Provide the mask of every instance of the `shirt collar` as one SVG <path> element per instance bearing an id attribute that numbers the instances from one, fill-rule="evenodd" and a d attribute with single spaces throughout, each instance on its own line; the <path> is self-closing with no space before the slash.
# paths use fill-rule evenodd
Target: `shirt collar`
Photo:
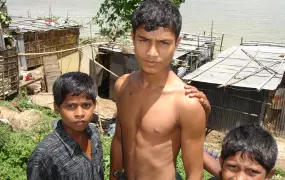
<path id="1" fill-rule="evenodd" d="M 62 120 L 59 120 L 57 124 L 57 126 L 55 130 L 55 133 L 61 141 L 66 148 L 72 158 L 76 151 L 81 151 L 80 146 L 65 132 L 62 124 Z M 92 138 L 93 140 L 93 132 L 89 124 L 86 130 L 87 133 L 91 140 Z"/>

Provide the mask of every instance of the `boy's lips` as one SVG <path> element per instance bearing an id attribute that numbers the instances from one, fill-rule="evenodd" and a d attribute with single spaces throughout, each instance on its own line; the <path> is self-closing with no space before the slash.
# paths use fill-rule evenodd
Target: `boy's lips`
<path id="1" fill-rule="evenodd" d="M 73 124 L 82 125 L 86 123 L 87 122 L 82 120 L 80 121 L 73 122 L 75 123 Z"/>
<path id="2" fill-rule="evenodd" d="M 152 61 L 145 60 L 147 61 L 144 62 L 148 65 L 152 66 L 156 64 L 158 62 Z"/>

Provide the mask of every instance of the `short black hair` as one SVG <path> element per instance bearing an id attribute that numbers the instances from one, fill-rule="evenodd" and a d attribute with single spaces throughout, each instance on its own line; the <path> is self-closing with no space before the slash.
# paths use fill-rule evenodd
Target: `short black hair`
<path id="1" fill-rule="evenodd" d="M 241 152 L 243 156 L 245 153 L 249 153 L 252 159 L 256 160 L 268 173 L 274 168 L 276 162 L 278 150 L 277 145 L 275 140 L 269 132 L 265 130 L 261 127 L 254 125 L 245 125 L 232 129 L 225 137 L 223 141 L 221 154 L 221 158 L 223 161 L 230 156 L 235 156 L 236 153 Z"/>
<path id="2" fill-rule="evenodd" d="M 97 93 L 97 86 L 94 82 L 92 78 L 88 75 L 84 73 L 80 72 L 70 72 L 62 75 L 56 79 L 53 85 L 53 89 L 54 101 L 55 103 L 58 107 L 64 102 L 66 95 L 70 94 L 73 96 L 77 96 L 81 95 L 86 94 L 86 98 L 91 99 L 95 104 Z"/>
<path id="3" fill-rule="evenodd" d="M 140 5 L 134 12 L 132 20 L 132 25 L 133 33 L 135 33 L 137 28 L 141 25 L 144 25 L 144 29 L 149 32 L 155 30 L 160 27 L 167 28 L 169 28 L 174 31 L 176 38 L 176 40 L 179 36 L 181 30 L 182 22 L 182 18 L 180 13 L 177 7 L 171 1 L 167 0 L 144 0 Z"/>

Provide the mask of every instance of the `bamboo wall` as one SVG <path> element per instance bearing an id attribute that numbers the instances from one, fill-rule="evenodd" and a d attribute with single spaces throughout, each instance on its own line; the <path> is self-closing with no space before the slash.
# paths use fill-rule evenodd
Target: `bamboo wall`
<path id="1" fill-rule="evenodd" d="M 63 29 L 57 29 L 48 31 L 32 32 L 28 32 L 24 33 L 23 39 L 24 41 L 24 49 L 25 53 L 39 53 L 57 51 L 73 48 L 77 47 L 79 42 L 79 28 L 67 28 Z M 42 54 L 41 56 L 37 55 L 32 55 L 34 56 L 25 56 L 27 69 L 30 68 L 38 66 L 38 65 L 42 65 Z M 70 51 L 59 53 L 57 54 L 58 58 L 64 57 L 77 51 L 78 50 L 72 50 L 74 51 Z M 18 41 L 17 37 L 19 36 L 14 36 Z"/>
<path id="2" fill-rule="evenodd" d="M 12 48 L 14 49 L 11 49 L 0 51 L 0 99 L 4 99 L 8 96 L 10 95 L 18 92 L 19 84 L 19 75 L 18 62 L 18 58 L 16 48 Z"/>

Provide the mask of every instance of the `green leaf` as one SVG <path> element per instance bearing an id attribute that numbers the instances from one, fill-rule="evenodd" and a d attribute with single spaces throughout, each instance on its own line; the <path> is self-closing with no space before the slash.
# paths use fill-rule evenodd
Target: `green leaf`
<path id="1" fill-rule="evenodd" d="M 143 0 L 104 0 L 104 2 L 102 3 L 98 12 L 93 18 L 95 23 L 99 26 L 101 35 L 105 35 L 109 37 L 110 39 L 114 39 L 118 38 L 131 29 L 131 20 L 133 12 L 138 6 L 142 1 Z M 173 0 L 173 1 L 178 8 L 183 1 L 184 3 L 184 0 Z M 117 28 L 124 30 L 126 32 L 120 33 L 114 33 L 114 29 L 118 29 Z M 110 23 L 107 26 L 106 23 Z M 106 28 L 110 30 L 107 31 Z"/>

